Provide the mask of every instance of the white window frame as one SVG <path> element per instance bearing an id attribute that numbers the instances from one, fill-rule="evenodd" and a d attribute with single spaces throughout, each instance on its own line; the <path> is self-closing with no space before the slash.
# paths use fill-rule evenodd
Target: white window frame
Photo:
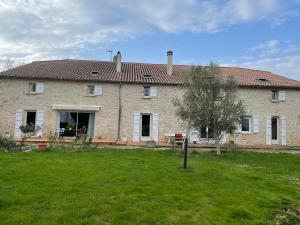
<path id="1" fill-rule="evenodd" d="M 37 93 L 37 83 L 30 82 L 28 85 L 28 93 L 35 94 Z M 34 91 L 32 90 L 33 86 L 35 90 Z"/>
<path id="2" fill-rule="evenodd" d="M 272 90 L 271 95 L 272 93 L 272 102 L 279 102 L 279 90 Z M 278 97 L 274 99 L 273 97 L 274 97 L 273 93 L 276 93 L 276 97 Z"/>
<path id="3" fill-rule="evenodd" d="M 250 116 L 243 116 L 242 122 L 241 125 L 241 133 L 251 133 L 252 131 L 252 117 Z M 248 119 L 249 121 L 249 131 L 243 131 L 243 121 L 244 119 Z"/>
<path id="4" fill-rule="evenodd" d="M 144 97 L 146 98 L 150 98 L 151 96 L 151 86 L 143 86 L 144 92 Z M 145 91 L 148 90 L 148 93 Z"/>
<path id="5" fill-rule="evenodd" d="M 87 87 L 87 95 L 90 96 L 95 96 L 95 85 L 91 84 L 90 83 Z M 90 93 L 90 88 L 93 88 L 93 93 Z"/>

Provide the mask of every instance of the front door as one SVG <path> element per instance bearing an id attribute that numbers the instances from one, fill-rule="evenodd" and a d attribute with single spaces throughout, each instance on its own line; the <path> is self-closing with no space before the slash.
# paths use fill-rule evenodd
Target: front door
<path id="1" fill-rule="evenodd" d="M 141 141 L 150 141 L 151 139 L 151 115 L 149 114 L 141 114 Z"/>
<path id="2" fill-rule="evenodd" d="M 276 117 L 272 117 L 271 121 L 272 137 L 272 144 L 278 144 L 278 118 Z"/>

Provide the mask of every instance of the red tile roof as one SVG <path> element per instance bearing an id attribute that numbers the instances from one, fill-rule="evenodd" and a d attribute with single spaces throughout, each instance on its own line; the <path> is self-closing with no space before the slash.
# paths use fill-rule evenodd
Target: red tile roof
<path id="1" fill-rule="evenodd" d="M 182 84 L 181 75 L 192 67 L 188 65 L 173 65 L 173 74 L 168 76 L 167 71 L 166 64 L 152 64 L 140 63 L 122 62 L 122 72 L 120 73 L 116 72 L 116 62 L 99 61 L 77 60 L 54 60 L 52 61 L 38 61 L 9 70 L 0 73 L 0 77 L 7 77 L 25 79 L 65 80 L 95 81 L 114 82 L 141 83 L 146 83 L 172 85 Z M 293 80 L 285 77 L 274 74 L 270 72 L 248 69 L 232 67 L 221 67 L 222 75 L 225 79 L 230 76 L 234 76 L 239 86 L 250 87 L 265 87 L 300 88 L 300 81 Z M 152 75 L 152 78 L 143 78 L 144 74 Z M 92 74 L 91 71 L 98 71 L 98 74 Z M 263 82 L 258 79 L 266 79 L 268 82 Z"/>

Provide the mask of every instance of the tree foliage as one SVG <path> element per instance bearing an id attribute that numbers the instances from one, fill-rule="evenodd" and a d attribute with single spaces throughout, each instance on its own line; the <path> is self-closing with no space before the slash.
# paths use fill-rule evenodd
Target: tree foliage
<path id="1" fill-rule="evenodd" d="M 210 63 L 208 66 L 194 66 L 188 73 L 183 76 L 185 92 L 182 98 L 176 98 L 174 104 L 177 109 L 177 114 L 187 125 L 191 129 L 196 130 L 200 135 L 201 127 L 206 126 L 212 130 L 215 144 L 219 144 L 224 132 L 233 134 L 239 122 L 240 124 L 245 111 L 243 102 L 237 99 L 237 84 L 233 76 L 229 76 L 225 79 L 221 77 L 221 71 L 217 64 Z"/>

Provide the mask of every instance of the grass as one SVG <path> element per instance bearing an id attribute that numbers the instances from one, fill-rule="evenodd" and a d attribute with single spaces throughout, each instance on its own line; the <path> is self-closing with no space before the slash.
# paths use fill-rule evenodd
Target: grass
<path id="1" fill-rule="evenodd" d="M 187 172 L 181 168 L 182 162 L 182 156 L 178 153 L 166 151 L 139 150 L 109 150 L 93 152 L 61 152 L 57 151 L 25 153 L 0 153 L 0 224 L 102 224 L 129 225 L 151 224 L 155 225 L 170 224 L 275 224 L 276 220 L 280 224 L 296 224 L 300 222 L 297 210 L 300 200 L 300 155 L 258 153 L 246 152 L 230 152 L 217 156 L 213 153 L 192 153 L 189 157 L 189 168 Z"/>

